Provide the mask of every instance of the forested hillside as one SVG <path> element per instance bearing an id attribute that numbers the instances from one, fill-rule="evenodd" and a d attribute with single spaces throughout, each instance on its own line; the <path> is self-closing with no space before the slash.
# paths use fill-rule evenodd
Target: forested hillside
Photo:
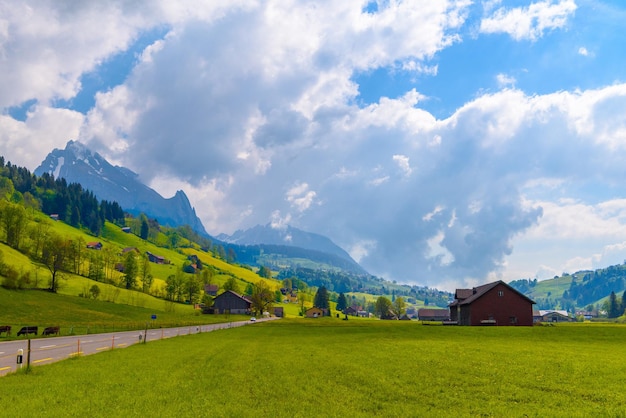
<path id="1" fill-rule="evenodd" d="M 611 306 L 611 298 L 624 293 L 621 300 L 626 300 L 626 263 L 592 271 L 581 271 L 571 274 L 565 274 L 543 281 L 524 279 L 511 282 L 512 286 L 532 298 L 537 304 L 536 309 L 563 309 L 573 312 L 577 310 L 600 310 L 606 312 L 608 317 L 617 317 L 623 313 L 623 309 L 619 312 L 620 308 L 615 306 L 615 301 Z"/>

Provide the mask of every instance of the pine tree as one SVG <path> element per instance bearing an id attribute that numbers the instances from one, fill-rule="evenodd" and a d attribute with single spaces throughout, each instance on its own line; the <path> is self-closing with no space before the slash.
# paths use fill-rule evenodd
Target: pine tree
<path id="1" fill-rule="evenodd" d="M 322 309 L 328 309 L 329 307 L 329 297 L 328 292 L 325 286 L 321 286 L 317 291 L 315 295 L 314 302 L 314 306 L 319 308 Z"/>
<path id="2" fill-rule="evenodd" d="M 611 291 L 610 298 L 609 296 L 608 317 L 611 318 L 616 318 L 621 315 L 620 314 L 619 310 L 620 306 L 617 301 L 616 295 L 614 291 Z"/>
<path id="3" fill-rule="evenodd" d="M 342 311 L 346 309 L 347 307 L 347 301 L 345 296 L 344 293 L 340 293 L 337 302 L 337 309 L 338 311 Z"/>

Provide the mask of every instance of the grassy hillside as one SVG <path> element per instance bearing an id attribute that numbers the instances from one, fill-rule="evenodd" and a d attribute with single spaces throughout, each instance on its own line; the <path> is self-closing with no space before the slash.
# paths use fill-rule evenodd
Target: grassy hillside
<path id="1" fill-rule="evenodd" d="M 33 368 L 30 374 L 14 374 L 0 378 L 0 392 L 5 402 L 5 412 L 14 416 L 130 416 L 305 417 L 316 415 L 332 417 L 469 416 L 517 417 L 564 417 L 623 416 L 626 406 L 626 393 L 622 389 L 622 377 L 626 372 L 626 349 L 622 342 L 623 326 L 577 324 L 552 327 L 426 327 L 413 322 L 391 321 L 345 321 L 328 319 L 286 320 L 165 340 Z"/>

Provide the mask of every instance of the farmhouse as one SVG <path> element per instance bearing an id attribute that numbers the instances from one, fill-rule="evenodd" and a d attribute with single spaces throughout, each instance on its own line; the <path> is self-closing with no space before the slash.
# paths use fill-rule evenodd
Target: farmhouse
<path id="1" fill-rule="evenodd" d="M 149 261 L 158 264 L 169 264 L 165 258 L 161 256 L 155 255 L 150 252 L 146 251 Z"/>
<path id="2" fill-rule="evenodd" d="M 313 307 L 308 309 L 305 311 L 305 316 L 308 318 L 315 318 L 324 316 L 326 310 L 317 307 Z"/>
<path id="3" fill-rule="evenodd" d="M 417 314 L 419 320 L 424 321 L 448 321 L 450 318 L 450 314 L 448 309 L 440 309 L 420 308 Z"/>
<path id="4" fill-rule="evenodd" d="M 222 313 L 241 314 L 249 314 L 252 303 L 249 299 L 232 291 L 229 290 L 215 297 L 213 304 L 213 309 L 216 314 Z"/>
<path id="5" fill-rule="evenodd" d="M 494 325 L 531 326 L 533 322 L 533 311 L 532 306 L 535 302 L 501 280 L 469 289 L 457 289 L 455 293 L 455 300 L 449 305 L 450 311 L 450 319 L 460 325 Z"/>
<path id="6" fill-rule="evenodd" d="M 575 319 L 570 318 L 566 310 L 534 310 L 533 313 L 533 321 L 537 323 L 538 322 L 571 322 Z"/>
<path id="7" fill-rule="evenodd" d="M 90 242 L 86 244 L 86 248 L 91 249 L 98 250 L 102 249 L 102 245 L 103 246 L 101 242 Z"/>
<path id="8" fill-rule="evenodd" d="M 219 286 L 216 284 L 207 284 L 204 286 L 204 290 L 205 294 L 207 294 L 211 296 L 216 296 L 219 289 Z"/>

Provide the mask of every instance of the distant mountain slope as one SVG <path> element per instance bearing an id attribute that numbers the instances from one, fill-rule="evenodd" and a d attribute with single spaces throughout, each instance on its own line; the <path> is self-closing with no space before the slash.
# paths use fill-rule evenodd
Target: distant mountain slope
<path id="1" fill-rule="evenodd" d="M 334 243 L 328 238 L 322 235 L 308 232 L 289 226 L 285 228 L 273 228 L 268 224 L 264 226 L 258 225 L 252 228 L 245 230 L 238 230 L 231 235 L 221 234 L 216 237 L 222 241 L 240 245 L 257 245 L 261 244 L 283 246 L 297 247 L 335 255 L 346 260 L 355 262 L 348 253 Z"/>
<path id="2" fill-rule="evenodd" d="M 209 236 L 184 192 L 179 190 L 173 197 L 168 199 L 164 198 L 155 191 L 139 181 L 137 174 L 128 169 L 112 165 L 97 153 L 94 153 L 83 144 L 76 141 L 69 141 L 64 150 L 54 149 L 34 172 L 38 177 L 45 173 L 53 174 L 55 178 L 65 178 L 67 182 L 80 183 L 83 188 L 91 190 L 98 199 L 118 202 L 128 212 L 136 215 L 142 212 L 152 218 L 156 218 L 160 224 L 174 226 L 189 225 L 193 230 L 202 235 Z"/>
<path id="3" fill-rule="evenodd" d="M 622 264 L 591 271 L 581 271 L 571 274 L 566 274 L 542 281 L 522 279 L 508 283 L 513 287 L 527 295 L 537 303 L 535 309 L 554 309 L 557 305 L 568 310 L 576 308 L 580 309 L 599 303 L 613 292 L 621 296 L 626 288 L 626 265 Z"/>

